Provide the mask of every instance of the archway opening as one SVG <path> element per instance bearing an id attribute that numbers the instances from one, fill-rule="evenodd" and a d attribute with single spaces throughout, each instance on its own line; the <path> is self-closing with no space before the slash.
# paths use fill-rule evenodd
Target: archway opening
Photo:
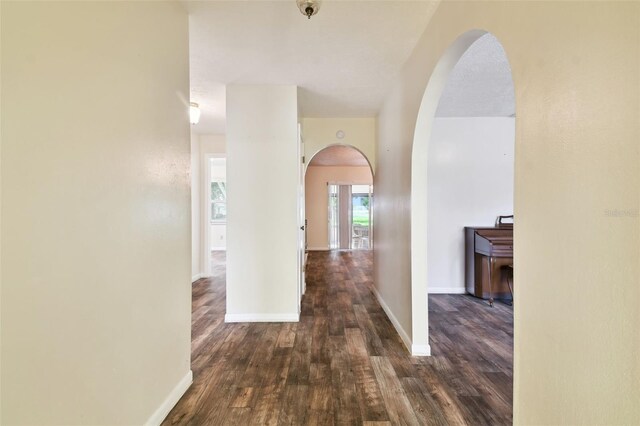
<path id="1" fill-rule="evenodd" d="M 494 230 L 497 216 L 513 216 L 515 117 L 515 101 L 510 67 L 503 49 L 498 40 L 492 34 L 485 34 L 471 45 L 456 64 L 448 78 L 436 111 L 428 144 L 427 171 L 427 260 L 428 290 L 430 294 L 470 294 L 493 302 L 494 298 L 513 299 L 505 280 L 508 274 L 500 268 L 512 265 L 512 220 L 502 219 L 499 230 Z M 474 258 L 475 238 L 482 238 L 492 249 L 500 248 L 500 257 L 494 250 L 491 269 L 488 255 Z M 492 275 L 493 286 L 488 279 L 488 275 Z M 502 270 L 504 279 L 499 277 Z"/>
<path id="2" fill-rule="evenodd" d="M 432 349 L 429 343 L 429 312 L 454 311 L 461 307 L 444 306 L 447 300 L 436 300 L 428 293 L 463 294 L 467 293 L 468 264 L 465 243 L 465 228 L 494 228 L 497 216 L 509 216 L 513 213 L 515 122 L 515 103 L 514 88 L 507 56 L 498 40 L 486 31 L 474 30 L 461 35 L 445 52 L 433 72 L 424 94 L 416 124 L 412 156 L 412 313 L 413 355 L 429 355 Z M 498 267 L 514 265 L 512 260 L 493 265 L 489 259 L 478 263 L 480 280 L 483 272 L 494 271 L 493 276 L 484 277 L 494 284 L 495 294 L 477 293 L 479 297 L 507 296 L 501 283 L 506 283 L 510 275 L 508 270 Z M 471 299 L 490 311 L 482 314 L 492 315 L 490 304 L 479 299 Z M 512 331 L 512 310 L 507 320 Z M 507 305 L 501 305 L 499 310 L 511 310 Z M 511 354 L 512 336 L 507 345 Z M 512 354 L 505 362 L 512 364 Z"/>
<path id="3" fill-rule="evenodd" d="M 317 152 L 309 161 L 305 173 L 305 211 L 306 223 L 305 244 L 307 251 L 344 250 L 370 250 L 373 246 L 373 217 L 372 213 L 373 203 L 373 173 L 368 159 L 360 150 L 348 145 L 330 145 Z"/>

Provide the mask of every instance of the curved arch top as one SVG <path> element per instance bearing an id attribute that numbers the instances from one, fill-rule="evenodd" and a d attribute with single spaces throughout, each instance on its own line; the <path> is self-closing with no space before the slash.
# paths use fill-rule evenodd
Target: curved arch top
<path id="1" fill-rule="evenodd" d="M 306 162 L 305 167 L 305 176 L 307 171 L 307 170 L 310 165 L 312 160 L 320 153 L 332 147 L 346 147 L 354 150 L 358 152 L 366 161 L 370 170 L 372 178 L 374 177 L 374 170 L 370 160 L 364 152 L 358 148 L 354 146 L 349 144 L 338 143 L 334 143 L 325 146 L 313 153 Z"/>
<path id="2" fill-rule="evenodd" d="M 458 36 L 442 55 L 428 80 L 420 105 L 415 125 L 414 134 L 411 150 L 411 287 L 413 355 L 429 355 L 430 351 L 428 331 L 428 308 L 427 303 L 428 297 L 427 254 L 427 168 L 429 140 L 439 102 L 451 73 L 460 59 L 477 40 L 490 32 L 480 29 L 473 29 Z"/>

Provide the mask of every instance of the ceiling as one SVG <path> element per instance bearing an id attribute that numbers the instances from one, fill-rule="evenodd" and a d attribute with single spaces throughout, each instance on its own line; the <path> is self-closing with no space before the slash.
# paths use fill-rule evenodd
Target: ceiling
<path id="1" fill-rule="evenodd" d="M 507 117 L 515 115 L 515 98 L 510 66 L 503 48 L 497 39 L 492 34 L 486 34 L 478 39 L 462 56 L 452 71 L 444 90 L 435 115 L 441 117 Z"/>
<path id="2" fill-rule="evenodd" d="M 312 159 L 308 166 L 370 166 L 364 155 L 354 148 L 346 146 L 335 145 L 326 148 L 318 152 Z"/>
<path id="3" fill-rule="evenodd" d="M 300 13 L 294 0 L 278 1 L 188 1 L 184 3 L 190 14 L 190 39 L 191 101 L 199 104 L 202 112 L 201 121 L 192 127 L 195 133 L 225 133 L 225 84 L 290 84 L 299 86 L 299 103 L 301 115 L 305 117 L 375 117 L 386 95 L 425 28 L 436 6 L 436 1 L 373 1 L 325 0 L 321 2 L 319 13 L 309 20 Z"/>

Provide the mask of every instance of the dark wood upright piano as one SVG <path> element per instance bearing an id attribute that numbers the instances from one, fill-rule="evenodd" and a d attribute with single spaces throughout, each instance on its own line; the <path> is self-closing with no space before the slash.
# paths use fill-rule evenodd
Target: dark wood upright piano
<path id="1" fill-rule="evenodd" d="M 502 273 L 502 268 L 513 264 L 513 224 L 503 224 L 497 220 L 497 225 L 493 227 L 465 227 L 465 271 L 466 291 L 474 296 L 489 300 L 490 305 L 493 305 L 494 298 L 511 298 L 512 296 L 506 277 Z"/>

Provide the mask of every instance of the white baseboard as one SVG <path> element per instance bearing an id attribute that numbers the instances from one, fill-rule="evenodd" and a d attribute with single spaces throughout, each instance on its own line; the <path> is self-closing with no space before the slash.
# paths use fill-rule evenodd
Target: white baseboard
<path id="1" fill-rule="evenodd" d="M 210 274 L 209 275 L 202 273 L 200 274 L 199 274 L 192 276 L 192 284 L 196 281 L 203 278 L 210 278 L 214 276 Z"/>
<path id="2" fill-rule="evenodd" d="M 429 288 L 428 291 L 429 294 L 466 294 L 466 288 L 464 287 L 436 287 L 434 288 Z"/>
<path id="3" fill-rule="evenodd" d="M 307 247 L 306 251 L 328 251 L 331 250 L 327 247 Z"/>
<path id="4" fill-rule="evenodd" d="M 412 353 L 412 342 L 405 330 L 402 327 L 399 322 L 377 290 L 377 288 L 373 287 L 374 293 L 378 301 L 397 331 L 401 338 L 408 351 Z"/>
<path id="5" fill-rule="evenodd" d="M 172 409 L 192 384 L 193 380 L 193 374 L 190 369 L 185 376 L 178 382 L 163 402 L 156 410 L 147 421 L 144 425 L 151 426 L 156 426 L 160 425 Z"/>
<path id="6" fill-rule="evenodd" d="M 431 352 L 430 345 L 414 345 L 416 344 L 412 345 L 411 354 L 413 356 L 431 356 Z"/>
<path id="7" fill-rule="evenodd" d="M 380 294 L 374 286 L 373 291 L 378 301 L 397 331 L 401 338 L 405 346 L 412 356 L 431 356 L 430 345 L 414 345 L 406 332 Z"/>
<path id="8" fill-rule="evenodd" d="M 225 314 L 225 323 L 251 322 L 299 322 L 299 313 L 285 313 L 281 314 Z"/>

